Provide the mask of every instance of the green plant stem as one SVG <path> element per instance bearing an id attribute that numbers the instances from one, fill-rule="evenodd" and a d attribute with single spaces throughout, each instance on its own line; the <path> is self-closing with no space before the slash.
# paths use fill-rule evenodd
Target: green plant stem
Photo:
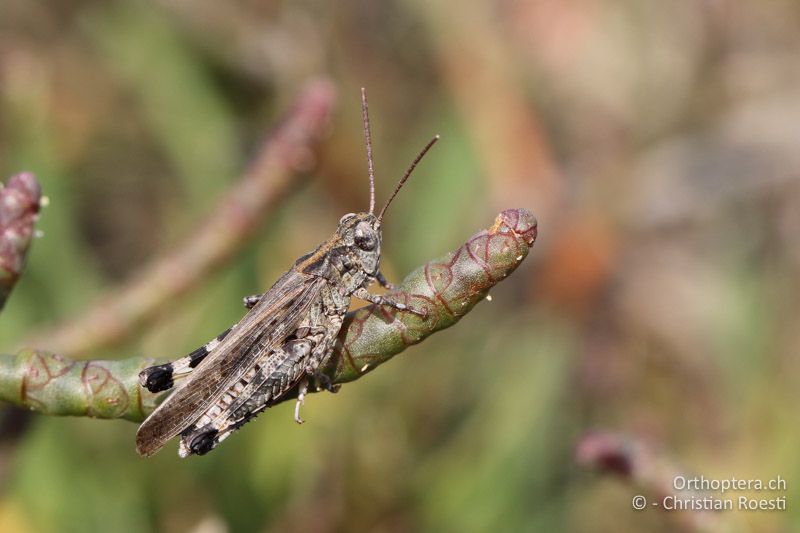
<path id="1" fill-rule="evenodd" d="M 427 311 L 426 318 L 373 305 L 348 313 L 335 351 L 325 369 L 334 384 L 341 384 L 359 379 L 409 346 L 418 343 L 435 332 L 453 325 L 487 295 L 493 286 L 507 277 L 526 257 L 537 235 L 536 219 L 526 209 L 508 209 L 499 214 L 491 227 L 474 235 L 461 247 L 414 270 L 392 294 L 395 299 Z M 152 394 L 138 385 L 138 372 L 155 362 L 151 358 L 134 358 L 117 361 L 77 361 L 44 350 L 26 349 L 14 355 L 0 355 L 0 400 L 46 414 L 143 420 L 158 403 L 159 395 Z"/>

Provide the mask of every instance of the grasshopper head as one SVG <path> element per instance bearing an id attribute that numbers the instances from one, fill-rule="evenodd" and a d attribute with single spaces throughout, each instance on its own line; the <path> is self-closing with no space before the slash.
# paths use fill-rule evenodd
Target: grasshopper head
<path id="1" fill-rule="evenodd" d="M 344 216 L 340 219 L 338 233 L 343 243 L 347 247 L 349 254 L 366 274 L 372 276 L 377 275 L 380 259 L 380 250 L 382 237 L 378 218 L 372 213 L 352 213 Z"/>
<path id="2" fill-rule="evenodd" d="M 361 95 L 362 115 L 366 146 L 370 192 L 369 213 L 351 213 L 342 217 L 339 224 L 338 233 L 341 239 L 347 248 L 348 255 L 367 276 L 373 277 L 378 275 L 380 256 L 381 234 L 381 223 L 385 212 L 416 166 L 424 155 L 439 138 L 437 134 L 422 150 L 399 181 L 393 192 L 376 217 L 375 212 L 375 184 L 371 137 L 368 113 L 368 107 L 365 88 L 361 88 Z"/>

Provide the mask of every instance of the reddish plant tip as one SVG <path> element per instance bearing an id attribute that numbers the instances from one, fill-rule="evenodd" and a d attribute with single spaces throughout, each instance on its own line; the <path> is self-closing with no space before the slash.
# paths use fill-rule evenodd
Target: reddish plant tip
<path id="1" fill-rule="evenodd" d="M 0 227 L 4 228 L 8 226 L 38 213 L 40 206 L 41 188 L 33 173 L 24 172 L 15 175 L 10 178 L 4 187 L 0 188 Z"/>
<path id="2" fill-rule="evenodd" d="M 41 187 L 33 174 L 25 172 L 12 176 L 0 190 L 0 308 L 18 278 L 23 268 L 26 255 L 33 233 L 34 224 L 37 220 L 41 197 Z"/>
<path id="3" fill-rule="evenodd" d="M 536 218 L 529 210 L 522 208 L 515 208 L 502 211 L 498 216 L 493 227 L 489 231 L 493 233 L 500 232 L 505 232 L 509 230 L 518 235 L 530 246 L 534 243 L 538 234 L 538 223 Z"/>
<path id="4" fill-rule="evenodd" d="M 603 471 L 612 473 L 622 477 L 630 477 L 633 470 L 633 452 L 627 442 L 617 435 L 604 433 L 594 433 L 583 436 L 577 444 L 575 454 L 578 465 L 591 467 Z"/>

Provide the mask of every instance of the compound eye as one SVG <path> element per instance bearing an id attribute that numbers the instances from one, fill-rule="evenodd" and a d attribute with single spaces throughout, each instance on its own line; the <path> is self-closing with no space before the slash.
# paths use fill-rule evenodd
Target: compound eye
<path id="1" fill-rule="evenodd" d="M 340 226 L 344 224 L 350 220 L 355 218 L 357 216 L 353 213 L 348 213 L 341 217 L 339 224 Z"/>
<path id="2" fill-rule="evenodd" d="M 376 243 L 376 239 L 371 233 L 365 232 L 359 228 L 357 228 L 354 234 L 354 240 L 356 245 L 362 250 L 367 251 L 371 251 L 375 249 Z"/>

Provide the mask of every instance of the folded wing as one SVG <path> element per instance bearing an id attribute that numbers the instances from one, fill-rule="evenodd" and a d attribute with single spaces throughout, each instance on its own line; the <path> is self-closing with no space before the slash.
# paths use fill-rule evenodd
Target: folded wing
<path id="1" fill-rule="evenodd" d="M 259 302 L 231 331 L 225 338 L 165 401 L 142 423 L 137 432 L 136 440 L 138 453 L 148 457 L 156 452 L 168 441 L 199 418 L 208 406 L 218 401 L 225 391 L 242 378 L 255 364 L 260 351 L 251 349 L 257 343 L 263 346 L 278 345 L 292 332 L 317 298 L 322 287 L 327 282 L 322 278 L 308 275 L 291 268 L 262 297 Z"/>

